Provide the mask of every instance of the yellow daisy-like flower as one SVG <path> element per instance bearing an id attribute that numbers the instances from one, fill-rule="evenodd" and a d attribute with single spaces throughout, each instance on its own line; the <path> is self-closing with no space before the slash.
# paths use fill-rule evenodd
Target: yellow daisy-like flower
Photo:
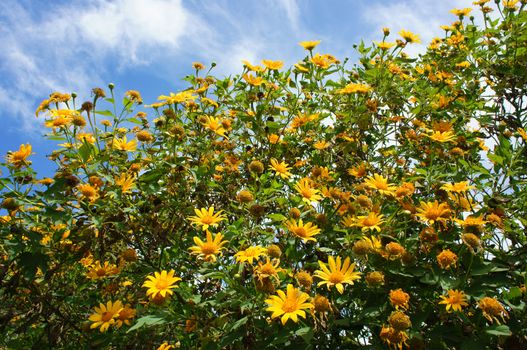
<path id="1" fill-rule="evenodd" d="M 309 222 L 304 224 L 301 218 L 297 223 L 297 220 L 291 219 L 286 223 L 286 227 L 296 236 L 300 238 L 305 242 L 310 241 L 317 241 L 313 236 L 319 234 L 321 230 L 315 225 Z"/>
<path id="2" fill-rule="evenodd" d="M 234 255 L 236 259 L 237 262 L 241 263 L 245 262 L 249 262 L 249 264 L 252 264 L 254 259 L 258 259 L 261 256 L 266 255 L 267 251 L 267 249 L 260 246 L 252 246 L 244 250 L 240 251 Z"/>
<path id="3" fill-rule="evenodd" d="M 128 303 L 119 313 L 116 320 L 116 327 L 118 328 L 122 327 L 123 324 L 130 326 L 131 324 L 130 320 L 131 321 L 136 315 L 136 310 L 132 308 Z"/>
<path id="4" fill-rule="evenodd" d="M 116 138 L 114 139 L 112 144 L 114 149 L 122 151 L 135 151 L 137 148 L 137 141 L 135 138 L 129 141 L 128 141 L 126 136 L 121 137 L 123 138 Z"/>
<path id="5" fill-rule="evenodd" d="M 134 188 L 135 184 L 135 176 L 134 176 L 130 174 L 123 173 L 118 177 L 115 178 L 115 184 L 120 187 L 123 194 L 129 192 Z"/>
<path id="6" fill-rule="evenodd" d="M 315 41 L 303 41 L 298 44 L 303 47 L 306 50 L 310 51 L 314 49 L 315 47 L 319 45 L 321 41 L 319 40 Z"/>
<path id="7" fill-rule="evenodd" d="M 322 196 L 318 194 L 320 192 L 316 188 L 312 187 L 312 181 L 307 178 L 303 178 L 297 182 L 298 183 L 294 186 L 298 193 L 303 197 L 302 200 L 309 204 L 318 202 L 318 201 L 322 199 Z"/>
<path id="8" fill-rule="evenodd" d="M 441 143 L 452 142 L 456 139 L 456 135 L 454 134 L 450 131 L 443 132 L 437 131 L 433 131 L 433 133 L 429 135 L 425 135 L 435 141 Z"/>
<path id="9" fill-rule="evenodd" d="M 242 60 L 243 65 L 246 66 L 249 71 L 260 72 L 264 71 L 263 70 L 263 68 L 261 66 L 253 65 L 248 61 L 246 60 Z"/>
<path id="10" fill-rule="evenodd" d="M 79 184 L 77 187 L 78 190 L 82 196 L 82 197 L 87 199 L 91 202 L 95 201 L 99 197 L 99 193 L 97 187 L 95 187 L 89 184 Z"/>
<path id="11" fill-rule="evenodd" d="M 87 273 L 87 277 L 93 280 L 101 279 L 110 276 L 115 275 L 119 273 L 119 269 L 117 266 L 106 261 L 102 266 L 100 261 L 96 261 L 93 265 L 91 265 L 89 270 Z"/>
<path id="12" fill-rule="evenodd" d="M 462 311 L 462 307 L 468 306 L 467 299 L 463 291 L 453 290 L 448 290 L 448 296 L 443 296 L 445 295 L 440 296 L 441 302 L 440 300 L 439 304 L 444 304 L 447 312 L 458 311 Z"/>
<path id="13" fill-rule="evenodd" d="M 226 129 L 224 127 L 221 120 L 218 117 L 206 116 L 203 125 L 206 129 L 208 129 L 221 136 L 225 136 Z"/>
<path id="14" fill-rule="evenodd" d="M 267 69 L 272 70 L 278 70 L 282 68 L 284 64 L 284 62 L 282 61 L 264 60 L 262 60 L 262 63 Z"/>
<path id="15" fill-rule="evenodd" d="M 290 319 L 297 323 L 299 316 L 305 318 L 306 316 L 304 309 L 312 309 L 314 306 L 310 303 L 305 303 L 309 298 L 308 294 L 303 292 L 296 288 L 292 284 L 288 284 L 286 293 L 280 290 L 277 291 L 277 295 L 273 295 L 264 301 L 270 306 L 265 310 L 272 312 L 271 318 L 281 317 L 281 322 L 284 326 L 289 319 Z"/>
<path id="16" fill-rule="evenodd" d="M 169 96 L 163 95 L 159 96 L 157 100 L 165 100 L 164 104 L 169 104 L 182 103 L 195 100 L 197 97 L 192 90 L 186 90 L 188 91 L 183 91 L 176 94 L 175 94 L 171 92 Z"/>
<path id="17" fill-rule="evenodd" d="M 163 342 L 157 349 L 158 350 L 171 350 L 175 348 L 175 347 L 167 342 Z"/>
<path id="18" fill-rule="evenodd" d="M 387 42 L 381 41 L 383 42 L 375 42 L 376 45 L 382 50 L 388 50 L 397 44 L 391 42 Z"/>
<path id="19" fill-rule="evenodd" d="M 297 63 L 295 64 L 294 65 L 295 69 L 299 72 L 308 73 L 309 71 L 310 70 L 301 63 Z"/>
<path id="20" fill-rule="evenodd" d="M 408 309 L 410 297 L 408 293 L 404 292 L 401 288 L 394 290 L 390 290 L 389 297 L 390 302 L 397 310 L 400 307 L 404 309 Z"/>
<path id="21" fill-rule="evenodd" d="M 504 323 L 506 317 L 507 319 L 508 314 L 500 302 L 494 298 L 490 297 L 484 297 L 478 301 L 478 307 L 482 310 L 484 317 L 491 323 L 495 321 L 500 324 L 499 316 Z"/>
<path id="22" fill-rule="evenodd" d="M 189 217 L 190 221 L 195 224 L 201 226 L 203 231 L 208 230 L 209 227 L 217 227 L 219 222 L 220 222 L 226 219 L 221 213 L 223 212 L 221 211 L 214 213 L 214 206 L 212 206 L 207 209 L 203 208 L 199 209 L 194 209 L 196 216 Z"/>
<path id="23" fill-rule="evenodd" d="M 220 254 L 221 250 L 226 249 L 222 246 L 224 245 L 229 241 L 223 241 L 224 236 L 220 233 L 217 233 L 213 238 L 211 233 L 207 229 L 206 234 L 206 242 L 195 236 L 193 239 L 196 245 L 189 248 L 191 250 L 191 254 L 194 254 L 208 262 L 215 262 L 217 258 L 216 255 Z"/>
<path id="24" fill-rule="evenodd" d="M 164 270 L 160 272 L 154 272 L 154 276 L 147 276 L 147 280 L 143 283 L 142 287 L 148 288 L 146 294 L 148 297 L 155 298 L 159 296 L 163 298 L 167 295 L 172 295 L 173 293 L 172 289 L 176 288 L 178 287 L 174 284 L 182 279 L 178 277 L 174 277 L 175 271 L 171 270 L 168 272 Z"/>
<path id="25" fill-rule="evenodd" d="M 387 344 L 389 349 L 403 350 L 404 347 L 408 347 L 407 341 L 409 338 L 405 331 L 399 331 L 391 327 L 387 327 L 383 326 L 379 335 L 382 340 Z"/>
<path id="26" fill-rule="evenodd" d="M 379 214 L 375 212 L 371 212 L 366 216 L 359 216 L 357 217 L 355 225 L 359 227 L 361 227 L 362 232 L 369 230 L 377 230 L 378 233 L 381 230 L 379 225 L 383 224 L 385 221 L 382 214 Z"/>
<path id="27" fill-rule="evenodd" d="M 421 41 L 420 37 L 418 35 L 406 30 L 400 30 L 398 34 L 408 43 L 420 43 Z"/>
<path id="28" fill-rule="evenodd" d="M 276 175 L 277 175 L 284 179 L 288 179 L 292 174 L 292 173 L 288 171 L 290 170 L 289 165 L 286 164 L 288 163 L 283 162 L 279 162 L 275 159 L 274 158 L 269 162 L 271 162 L 271 166 L 270 167 L 275 171 Z"/>
<path id="29" fill-rule="evenodd" d="M 12 165 L 16 168 L 20 168 L 24 165 L 26 165 L 30 164 L 27 160 L 27 159 L 31 154 L 32 150 L 32 146 L 29 144 L 21 144 L 18 151 L 9 151 L 6 157 L 6 161 L 10 164 L 14 164 Z"/>
<path id="30" fill-rule="evenodd" d="M 249 85 L 255 86 L 259 86 L 264 83 L 264 81 L 262 77 L 256 77 L 249 74 L 245 74 L 244 73 L 243 78 Z"/>
<path id="31" fill-rule="evenodd" d="M 347 84 L 344 88 L 337 90 L 337 93 L 342 94 L 348 94 L 359 93 L 363 94 L 367 93 L 371 91 L 371 87 L 369 85 L 365 84 L 353 83 Z"/>
<path id="32" fill-rule="evenodd" d="M 328 68 L 331 64 L 332 63 L 325 55 L 321 55 L 318 53 L 314 55 L 310 60 L 313 64 L 319 67 L 324 69 Z"/>
<path id="33" fill-rule="evenodd" d="M 484 220 L 482 216 L 468 216 L 465 220 L 459 219 L 454 219 L 455 222 L 464 227 L 474 227 L 478 228 L 485 225 L 488 222 Z"/>
<path id="34" fill-rule="evenodd" d="M 278 273 L 284 270 L 278 267 L 280 263 L 280 259 L 272 259 L 267 256 L 266 263 L 258 262 L 258 266 L 254 267 L 254 272 L 260 282 L 267 278 L 274 278 L 279 282 Z"/>
<path id="35" fill-rule="evenodd" d="M 474 186 L 470 186 L 468 185 L 468 181 L 461 181 L 463 182 L 459 182 L 450 184 L 445 184 L 440 188 L 448 192 L 463 193 L 469 190 L 477 188 Z"/>
<path id="36" fill-rule="evenodd" d="M 89 319 L 90 321 L 95 322 L 89 327 L 92 329 L 100 327 L 100 332 L 106 332 L 110 326 L 114 324 L 117 321 L 115 320 L 119 315 L 119 313 L 123 308 L 122 302 L 118 300 L 114 304 L 112 301 L 108 301 L 106 305 L 100 303 L 99 307 L 94 307 L 95 313 L 90 316 Z"/>
<path id="37" fill-rule="evenodd" d="M 417 208 L 417 212 L 416 216 L 420 217 L 424 221 L 430 224 L 434 224 L 434 222 L 438 221 L 442 222 L 446 221 L 449 217 L 451 212 L 449 206 L 445 203 L 440 203 L 437 201 L 432 202 L 421 202 L 419 208 Z"/>
<path id="38" fill-rule="evenodd" d="M 376 190 L 382 194 L 387 195 L 394 195 L 394 194 L 397 189 L 395 185 L 388 183 L 388 179 L 378 174 L 374 174 L 373 176 L 369 176 L 364 182 L 364 183 L 367 187 L 371 189 Z"/>
<path id="39" fill-rule="evenodd" d="M 445 249 L 436 256 L 438 263 L 442 269 L 449 269 L 457 263 L 458 257 L 457 255 L 448 249 Z"/>
<path id="40" fill-rule="evenodd" d="M 457 16 L 467 16 L 472 10 L 472 8 L 467 8 L 459 9 L 455 8 L 451 10 L 450 9 L 450 14 L 451 13 Z"/>
<path id="41" fill-rule="evenodd" d="M 343 294 L 344 288 L 343 284 L 348 284 L 353 285 L 355 280 L 360 279 L 361 273 L 354 271 L 355 267 L 355 263 L 350 264 L 350 258 L 347 256 L 342 265 L 341 256 L 337 256 L 336 261 L 332 256 L 328 256 L 328 260 L 329 270 L 325 263 L 319 260 L 318 262 L 321 269 L 314 272 L 314 275 L 323 280 L 318 283 L 318 286 L 323 285 L 327 285 L 328 290 L 334 285 L 341 295 Z"/>

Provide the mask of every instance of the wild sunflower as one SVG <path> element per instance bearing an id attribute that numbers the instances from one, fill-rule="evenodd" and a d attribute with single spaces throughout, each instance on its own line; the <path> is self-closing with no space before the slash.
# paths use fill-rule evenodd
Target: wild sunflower
<path id="1" fill-rule="evenodd" d="M 508 314 L 503 306 L 497 299 L 490 297 L 484 297 L 478 301 L 478 306 L 482 311 L 484 317 L 491 323 L 495 321 L 500 324 L 499 316 L 504 323 L 506 317 L 507 319 Z"/>
<path id="2" fill-rule="evenodd" d="M 122 308 L 117 317 L 116 322 L 116 327 L 118 328 L 122 327 L 123 324 L 130 326 L 131 322 L 132 319 L 135 318 L 136 314 L 136 310 L 132 308 L 128 303 L 127 305 Z"/>
<path id="3" fill-rule="evenodd" d="M 160 272 L 154 272 L 154 276 L 147 276 L 147 280 L 143 283 L 142 287 L 148 288 L 146 293 L 148 297 L 155 298 L 159 296 L 163 298 L 167 295 L 172 295 L 173 293 L 172 289 L 176 288 L 178 287 L 174 284 L 182 279 L 178 277 L 174 277 L 175 271 L 171 270 L 168 272 L 164 270 Z"/>
<path id="4" fill-rule="evenodd" d="M 419 208 L 417 208 L 417 212 L 416 216 L 420 217 L 424 221 L 430 224 L 434 224 L 434 222 L 439 221 L 445 222 L 450 215 L 450 210 L 449 206 L 445 203 L 439 203 L 437 200 L 433 202 L 421 202 Z"/>
<path id="5" fill-rule="evenodd" d="M 119 177 L 115 177 L 115 184 L 120 187 L 123 194 L 131 192 L 131 189 L 133 189 L 135 185 L 135 177 L 132 175 L 126 173 L 122 173 Z"/>
<path id="6" fill-rule="evenodd" d="M 420 43 L 421 41 L 421 40 L 418 35 L 406 30 L 400 30 L 398 34 L 408 43 Z"/>
<path id="7" fill-rule="evenodd" d="M 25 165 L 31 164 L 27 161 L 27 159 L 31 154 L 32 150 L 32 146 L 29 144 L 21 144 L 18 151 L 12 151 L 7 153 L 6 159 L 7 163 L 12 164 L 17 169 Z"/>
<path id="8" fill-rule="evenodd" d="M 390 290 L 389 297 L 390 303 L 397 309 L 401 308 L 406 309 L 408 310 L 410 297 L 408 293 L 404 292 L 401 288 L 394 290 Z"/>
<path id="9" fill-rule="evenodd" d="M 254 267 L 254 273 L 260 282 L 267 278 L 273 278 L 279 282 L 278 273 L 284 270 L 279 268 L 280 260 L 278 259 L 271 259 L 267 256 L 266 263 L 258 262 L 258 266 Z"/>
<path id="10" fill-rule="evenodd" d="M 207 209 L 203 208 L 199 209 L 194 209 L 196 215 L 189 218 L 190 221 L 195 224 L 201 226 L 203 231 L 208 230 L 209 226 L 215 227 L 219 225 L 217 224 L 226 218 L 222 215 L 222 210 L 214 214 L 214 206 L 212 206 Z"/>
<path id="11" fill-rule="evenodd" d="M 206 129 L 208 129 L 212 131 L 218 135 L 226 137 L 225 136 L 225 132 L 227 131 L 224 127 L 223 123 L 222 122 L 219 117 L 206 116 L 203 125 Z"/>
<path id="12" fill-rule="evenodd" d="M 96 261 L 93 265 L 91 265 L 89 270 L 87 273 L 87 277 L 93 280 L 101 279 L 110 276 L 115 275 L 119 273 L 119 269 L 116 265 L 112 264 L 111 264 L 107 261 L 102 264 L 102 266 L 100 261 Z"/>
<path id="13" fill-rule="evenodd" d="M 323 285 L 327 285 L 328 290 L 334 285 L 341 295 L 344 290 L 343 284 L 348 284 L 353 285 L 355 280 L 360 279 L 361 273 L 354 271 L 355 267 L 355 263 L 350 264 L 350 258 L 347 256 L 342 265 L 341 256 L 337 256 L 336 260 L 331 256 L 329 256 L 328 260 L 329 270 L 325 263 L 319 260 L 318 263 L 321 269 L 314 272 L 315 277 L 323 280 L 318 283 L 318 286 Z"/>
<path id="14" fill-rule="evenodd" d="M 297 221 L 293 219 L 291 219 L 286 223 L 286 227 L 296 236 L 302 239 L 304 242 L 309 241 L 316 241 L 316 239 L 312 237 L 318 234 L 322 231 L 318 228 L 318 226 L 308 222 L 304 224 L 301 218 Z"/>
<path id="15" fill-rule="evenodd" d="M 456 139 L 456 135 L 454 134 L 450 131 L 442 132 L 438 131 L 434 131 L 431 135 L 425 135 L 428 137 L 432 140 L 441 143 L 452 142 Z"/>
<path id="16" fill-rule="evenodd" d="M 80 193 L 82 197 L 87 199 L 91 202 L 94 202 L 99 196 L 98 188 L 93 186 L 89 184 L 80 184 L 76 187 Z"/>
<path id="17" fill-rule="evenodd" d="M 318 194 L 319 190 L 313 187 L 312 186 L 312 181 L 307 178 L 303 178 L 297 182 L 294 186 L 298 193 L 302 196 L 302 200 L 308 204 L 315 203 L 322 199 L 322 196 Z"/>
<path id="18" fill-rule="evenodd" d="M 448 296 L 443 296 L 445 295 L 440 296 L 441 302 L 440 300 L 439 304 L 444 304 L 447 312 L 458 311 L 462 311 L 462 307 L 468 306 L 467 299 L 463 291 L 453 290 L 448 290 L 447 292 Z"/>
<path id="19" fill-rule="evenodd" d="M 304 309 L 313 309 L 313 304 L 305 302 L 310 298 L 308 294 L 301 291 L 289 283 L 285 294 L 282 290 L 277 291 L 277 295 L 273 295 L 264 301 L 270 306 L 265 310 L 272 312 L 271 318 L 276 318 L 281 316 L 281 322 L 284 326 L 288 320 L 291 319 L 296 323 L 299 316 L 305 318 L 306 316 Z"/>
<path id="20" fill-rule="evenodd" d="M 266 255 L 267 249 L 260 246 L 252 246 L 244 250 L 238 252 L 234 255 L 236 259 L 237 262 L 241 263 L 245 262 L 249 262 L 249 264 L 252 264 L 254 259 L 258 259 L 261 256 Z"/>
<path id="21" fill-rule="evenodd" d="M 383 224 L 385 221 L 382 214 L 379 214 L 375 212 L 371 212 L 366 216 L 358 216 L 355 223 L 356 226 L 361 227 L 362 232 L 369 230 L 377 230 L 377 232 L 380 232 L 381 230 L 379 225 Z"/>
<path id="22" fill-rule="evenodd" d="M 221 250 L 226 249 L 222 246 L 224 245 L 229 241 L 223 241 L 223 236 L 221 233 L 217 233 L 212 239 L 212 234 L 207 229 L 206 234 L 206 242 L 195 236 L 193 239 L 196 245 L 189 248 L 191 250 L 191 254 L 194 254 L 208 262 L 215 262 L 217 258 L 216 255 L 220 254 Z"/>
<path id="23" fill-rule="evenodd" d="M 315 47 L 319 45 L 321 41 L 319 40 L 315 41 L 303 41 L 298 44 L 303 47 L 305 50 L 312 51 Z"/>
<path id="24" fill-rule="evenodd" d="M 441 188 L 442 189 L 448 192 L 463 193 L 469 190 L 474 189 L 475 189 L 475 186 L 472 186 L 468 185 L 468 181 L 463 181 L 461 182 L 444 184 Z"/>
<path id="25" fill-rule="evenodd" d="M 262 64 L 269 70 L 278 70 L 282 68 L 284 64 L 284 62 L 282 61 L 264 60 L 262 60 Z"/>
<path id="26" fill-rule="evenodd" d="M 114 304 L 112 301 L 108 301 L 106 305 L 100 303 L 99 307 L 94 307 L 95 313 L 90 316 L 89 319 L 90 321 L 95 322 L 89 327 L 92 329 L 100 327 L 100 332 L 106 332 L 111 325 L 115 324 L 116 320 L 115 320 L 119 315 L 119 313 L 123 308 L 122 302 L 118 300 Z"/>
<path id="27" fill-rule="evenodd" d="M 270 167 L 275 171 L 276 175 L 277 175 L 284 179 L 287 179 L 293 174 L 288 171 L 290 170 L 288 165 L 284 162 L 279 162 L 275 159 L 274 158 L 269 162 L 271 162 L 271 166 Z"/>
<path id="28" fill-rule="evenodd" d="M 187 90 L 175 94 L 171 92 L 169 96 L 163 95 L 159 96 L 157 100 L 166 101 L 163 103 L 167 104 L 171 104 L 182 103 L 192 101 L 196 99 L 197 97 L 192 90 Z"/>
<path id="29" fill-rule="evenodd" d="M 387 195 L 393 195 L 395 192 L 397 188 L 395 185 L 389 183 L 387 178 L 383 177 L 384 176 L 377 174 L 372 175 L 374 176 L 369 176 L 364 182 L 364 183 L 367 187 L 371 189 L 376 190 L 382 194 Z"/>
<path id="30" fill-rule="evenodd" d="M 128 141 L 126 136 L 121 137 L 123 138 L 114 138 L 113 142 L 112 144 L 114 149 L 122 151 L 135 151 L 137 148 L 137 141 L 135 138 L 129 141 Z"/>

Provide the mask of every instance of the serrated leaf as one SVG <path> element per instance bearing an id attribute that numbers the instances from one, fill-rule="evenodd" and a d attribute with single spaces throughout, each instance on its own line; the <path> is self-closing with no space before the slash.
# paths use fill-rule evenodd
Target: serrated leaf
<path id="1" fill-rule="evenodd" d="M 164 319 L 155 316 L 149 315 L 150 316 L 145 316 L 138 319 L 136 323 L 126 332 L 129 333 L 134 330 L 138 329 L 144 326 L 147 326 L 157 324 L 161 324 L 165 323 Z"/>

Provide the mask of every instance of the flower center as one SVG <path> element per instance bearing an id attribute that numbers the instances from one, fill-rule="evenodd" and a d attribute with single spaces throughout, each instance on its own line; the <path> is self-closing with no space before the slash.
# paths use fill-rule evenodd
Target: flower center
<path id="1" fill-rule="evenodd" d="M 297 310 L 298 308 L 298 304 L 296 299 L 294 300 L 287 298 L 284 302 L 282 306 L 282 310 L 287 313 L 289 313 Z"/>
<path id="2" fill-rule="evenodd" d="M 96 271 L 97 276 L 102 277 L 106 275 L 106 270 L 103 268 L 101 268 Z"/>
<path id="3" fill-rule="evenodd" d="M 300 237 L 306 237 L 307 235 L 307 230 L 303 227 L 299 227 L 295 230 L 295 234 Z"/>
<path id="4" fill-rule="evenodd" d="M 331 283 L 336 284 L 343 282 L 344 276 L 341 271 L 335 271 L 331 273 L 328 279 Z"/>
<path id="5" fill-rule="evenodd" d="M 212 224 L 213 222 L 214 221 L 212 216 L 207 215 L 207 216 L 202 217 L 201 220 L 202 223 L 208 225 Z"/>
<path id="6" fill-rule="evenodd" d="M 113 317 L 113 313 L 108 311 L 104 312 L 101 316 L 101 320 L 104 322 L 107 322 L 111 320 Z"/>
<path id="7" fill-rule="evenodd" d="M 214 254 L 216 252 L 217 248 L 215 244 L 207 242 L 208 243 L 204 243 L 201 248 L 202 253 L 206 255 Z"/>
<path id="8" fill-rule="evenodd" d="M 168 281 L 164 279 L 158 279 L 156 283 L 156 289 L 161 290 L 167 289 L 168 285 Z"/>

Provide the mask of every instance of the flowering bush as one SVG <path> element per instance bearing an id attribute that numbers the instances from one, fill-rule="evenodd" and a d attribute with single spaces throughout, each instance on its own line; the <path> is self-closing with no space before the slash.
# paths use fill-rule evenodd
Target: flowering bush
<path id="1" fill-rule="evenodd" d="M 445 37 L 434 39 L 419 58 L 408 58 L 404 49 L 420 38 L 404 30 L 396 40 L 386 28 L 380 42 L 358 45 L 359 60 L 351 66 L 330 55 L 316 52 L 319 42 L 302 42 L 308 55 L 289 69 L 280 61 L 264 60 L 260 66 L 245 62 L 242 74 L 227 78 L 214 78 L 202 63 L 194 63 L 195 74 L 186 78 L 188 89 L 159 97 L 159 101 L 145 106 L 138 91 L 128 90 L 120 103 L 111 84 L 108 89 L 94 88 L 92 100 L 80 104 L 74 95 L 55 92 L 37 108 L 37 117 L 45 119 L 49 139 L 63 142 L 49 157 L 57 166 L 54 178 L 39 178 L 31 166 L 32 146 L 23 144 L 4 159 L 5 177 L 0 179 L 2 202 L 0 257 L 0 346 L 11 348 L 69 348 L 73 347 L 122 348 L 280 349 L 285 348 L 509 349 L 527 346 L 526 280 L 527 168 L 526 160 L 527 15 L 524 1 L 503 1 L 494 20 L 484 0 L 476 2 L 485 26 L 476 27 L 468 9 L 451 11 L 458 20 L 444 29 Z"/>

